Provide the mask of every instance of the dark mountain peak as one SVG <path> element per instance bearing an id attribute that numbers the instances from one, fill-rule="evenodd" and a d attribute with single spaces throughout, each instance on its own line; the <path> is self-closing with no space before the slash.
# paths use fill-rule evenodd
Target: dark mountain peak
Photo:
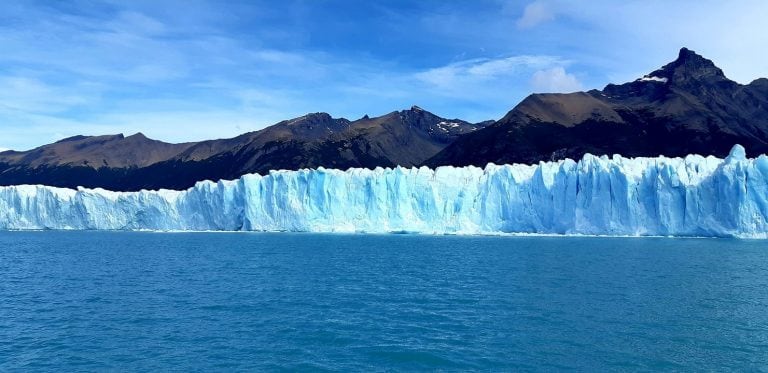
<path id="1" fill-rule="evenodd" d="M 126 137 L 122 134 L 92 136 L 78 135 L 73 136 L 62 139 L 53 143 L 55 144 L 72 143 L 77 142 L 81 143 L 100 142 L 100 143 L 114 141 L 118 140 L 122 140 Z"/>
<path id="2" fill-rule="evenodd" d="M 479 128 L 483 128 L 494 124 L 498 121 L 492 119 L 491 120 L 487 120 L 475 123 L 473 124 Z"/>
<path id="3" fill-rule="evenodd" d="M 688 63 L 699 64 L 705 64 L 711 66 L 715 66 L 713 62 L 696 53 L 696 52 L 685 47 L 682 47 L 678 54 L 678 58 L 672 63 L 684 64 Z"/>
<path id="4" fill-rule="evenodd" d="M 678 54 L 678 58 L 674 61 L 665 65 L 660 69 L 655 71 L 647 76 L 652 77 L 665 78 L 673 83 L 685 83 L 693 81 L 718 81 L 727 79 L 722 70 L 715 65 L 711 60 L 707 59 L 693 51 L 683 47 Z"/>
<path id="5" fill-rule="evenodd" d="M 78 141 L 86 139 L 90 137 L 90 136 L 79 135 L 75 135 L 75 136 L 68 137 L 57 141 L 53 143 L 62 143 L 67 142 Z"/>
<path id="6" fill-rule="evenodd" d="M 79 135 L 73 136 L 62 139 L 55 142 L 53 144 L 75 143 L 75 142 L 82 143 L 93 143 L 91 142 L 101 143 L 122 140 L 126 137 L 122 134 L 108 135 L 89 136 Z"/>
<path id="7" fill-rule="evenodd" d="M 330 134 L 339 132 L 348 127 L 351 122 L 344 118 L 333 118 L 330 114 L 323 112 L 318 112 L 314 113 L 309 113 L 299 117 L 277 123 L 275 126 L 268 127 L 263 131 L 257 132 L 261 136 L 270 136 L 276 139 L 286 139 L 290 138 L 298 140 L 315 140 L 327 137 Z"/>
<path id="8" fill-rule="evenodd" d="M 426 130 L 430 125 L 444 120 L 444 118 L 438 116 L 415 105 L 408 110 L 392 113 L 398 115 L 402 122 L 409 125 L 414 125 Z"/>
<path id="9" fill-rule="evenodd" d="M 418 106 L 414 105 L 407 110 L 403 110 L 399 112 L 402 114 L 403 113 L 407 113 L 415 115 L 423 115 L 425 114 L 430 115 L 434 115 L 434 114 Z"/>
<path id="10" fill-rule="evenodd" d="M 677 61 L 689 59 L 703 59 L 703 57 L 695 52 L 696 51 L 691 50 L 686 47 L 681 47 L 681 48 L 678 53 L 678 56 Z"/>
<path id="11" fill-rule="evenodd" d="M 331 122 L 333 119 L 330 114 L 322 112 L 317 112 L 315 113 L 309 113 L 299 117 L 284 121 L 283 123 L 287 125 L 300 125 L 306 123 L 318 123 Z"/>
<path id="12" fill-rule="evenodd" d="M 766 78 L 760 78 L 756 79 L 749 84 L 749 86 L 764 88 L 768 88 L 768 79 Z"/>
<path id="13" fill-rule="evenodd" d="M 138 132 L 134 134 L 127 137 L 126 137 L 127 139 L 142 140 L 151 140 L 141 132 Z M 122 134 L 121 135 L 122 137 Z"/>
<path id="14" fill-rule="evenodd" d="M 283 121 L 277 124 L 283 126 L 300 128 L 314 128 L 318 127 L 335 129 L 340 126 L 347 125 L 351 122 L 344 118 L 333 118 L 330 114 L 323 112 L 317 112 L 315 113 L 309 113 L 299 117 Z"/>
<path id="15" fill-rule="evenodd" d="M 601 100 L 602 94 L 584 92 L 564 93 L 533 94 L 528 96 L 503 118 L 499 122 L 521 125 L 539 122 L 555 123 L 562 126 L 571 127 L 587 120 L 608 120 L 616 122 L 622 122 L 620 115 L 608 104 Z M 608 86 L 605 91 L 623 89 L 626 87 L 614 86 Z"/>
<path id="16" fill-rule="evenodd" d="M 392 114 L 398 115 L 405 120 L 408 120 L 405 118 L 417 118 L 430 117 L 439 118 L 438 116 L 418 106 L 414 105 L 409 108 L 409 109 L 391 113 Z"/>
<path id="17" fill-rule="evenodd" d="M 613 100 L 639 100 L 652 102 L 665 98 L 671 89 L 680 89 L 699 96 L 712 89 L 716 90 L 723 88 L 721 83 L 738 85 L 726 78 L 722 70 L 715 65 L 711 60 L 705 58 L 693 51 L 683 47 L 679 53 L 677 59 L 646 75 L 631 82 L 620 84 L 609 84 L 601 91 L 589 91 L 590 94 L 600 99 L 604 96 Z"/>
<path id="18" fill-rule="evenodd" d="M 47 166 L 82 167 L 96 169 L 103 167 L 144 167 L 174 156 L 192 145 L 192 143 L 172 144 L 150 139 L 140 133 L 126 137 L 122 134 L 94 136 L 73 136 L 48 145 L 44 145 L 28 151 L 18 152 L 0 157 L 0 163 L 12 165 L 26 165 L 30 167 Z"/>
<path id="19" fill-rule="evenodd" d="M 183 146 L 189 143 L 169 143 L 162 141 L 150 138 L 141 132 L 138 132 L 134 134 L 129 136 L 125 136 L 121 134 L 114 138 L 112 141 L 117 141 L 126 143 L 132 146 L 138 146 L 158 144 L 176 146 L 176 145 Z"/>
<path id="20" fill-rule="evenodd" d="M 449 119 L 439 116 L 420 107 L 414 105 L 408 110 L 391 113 L 382 118 L 387 118 L 399 120 L 404 125 L 418 129 L 431 138 L 442 144 L 446 144 L 454 140 L 461 135 L 484 127 L 495 121 L 487 121 L 475 124 L 459 119 Z"/>

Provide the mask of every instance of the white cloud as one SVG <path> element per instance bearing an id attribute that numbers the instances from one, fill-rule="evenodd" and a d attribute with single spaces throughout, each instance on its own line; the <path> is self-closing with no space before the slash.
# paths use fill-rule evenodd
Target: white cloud
<path id="1" fill-rule="evenodd" d="M 554 20 L 555 14 L 550 4 L 541 0 L 537 0 L 529 4 L 525 7 L 522 15 L 516 22 L 517 27 L 523 29 L 530 28 L 548 21 Z"/>
<path id="2" fill-rule="evenodd" d="M 527 4 L 521 13 L 520 1 L 508 0 L 503 7 L 504 14 L 509 15 L 519 29 L 527 29 L 547 23 L 547 32 L 536 36 L 533 29 L 530 33 L 510 33 L 504 41 L 511 45 L 527 44 L 537 46 L 543 42 L 553 42 L 553 47 L 571 51 L 569 57 L 578 59 L 580 66 L 588 65 L 593 77 L 604 74 L 598 86 L 611 82 L 618 83 L 633 79 L 639 71 L 644 74 L 673 59 L 677 50 L 682 47 L 688 47 L 711 59 L 724 70 L 728 77 L 744 84 L 764 75 L 768 68 L 768 49 L 761 47 L 768 43 L 768 33 L 764 32 L 764 21 L 768 15 L 768 3 L 762 0 L 742 0 L 726 2 L 716 0 L 684 1 L 652 0 L 627 0 L 623 1 L 603 0 L 578 1 L 556 0 L 536 0 Z"/>
<path id="3" fill-rule="evenodd" d="M 439 88 L 446 89 L 464 89 L 475 83 L 496 79 L 532 69 L 539 69 L 555 65 L 567 64 L 567 62 L 557 57 L 549 56 L 534 56 L 524 55 L 493 59 L 474 59 L 462 61 L 424 71 L 416 74 L 417 79 Z"/>
<path id="4" fill-rule="evenodd" d="M 516 56 L 498 59 L 486 60 L 471 66 L 466 71 L 471 75 L 493 77 L 517 71 L 520 67 L 533 68 L 543 66 L 548 66 L 554 64 L 565 63 L 556 57 L 546 56 Z"/>
<path id="5" fill-rule="evenodd" d="M 583 89 L 582 85 L 576 77 L 572 74 L 567 73 L 563 67 L 556 67 L 549 69 L 536 71 L 531 78 L 531 86 L 535 92 L 548 93 L 561 93 L 579 91 Z"/>
<path id="6" fill-rule="evenodd" d="M 471 120 L 484 120 L 488 118 L 497 118 L 501 116 L 531 92 L 532 87 L 558 91 L 578 89 L 582 86 L 574 75 L 566 73 L 564 69 L 572 63 L 558 56 L 536 55 L 522 55 L 491 59 L 472 59 L 461 61 L 415 73 L 410 83 L 405 86 L 413 98 L 417 91 L 422 98 L 417 103 L 439 114 L 448 115 L 459 106 L 463 112 L 459 116 Z M 471 110 L 476 110 L 472 118 L 467 115 Z M 537 76 L 533 85 L 532 76 Z"/>
<path id="7" fill-rule="evenodd" d="M 3 88 L 0 92 L 0 107 L 10 110 L 29 111 L 48 113 L 65 111 L 76 106 L 94 102 L 97 98 L 94 87 L 88 87 L 82 84 L 78 84 L 65 88 L 49 84 L 37 78 L 25 76 L 0 76 L 0 84 Z M 82 93 L 73 93 L 79 91 Z"/>
<path id="8" fill-rule="evenodd" d="M 26 5 L 21 2 L 4 3 L 3 14 L 15 22 L 0 24 L 0 85 L 0 121 L 5 124 L 0 134 L 3 146 L 19 150 L 55 140 L 51 134 L 97 134 L 140 131 L 168 142 L 228 136 L 311 111 L 326 111 L 334 115 L 356 118 L 365 114 L 376 115 L 417 104 L 441 115 L 474 120 L 498 118 L 531 91 L 563 92 L 632 80 L 675 58 L 678 47 L 687 46 L 714 60 L 732 78 L 745 83 L 768 72 L 768 36 L 761 27 L 768 13 L 764 0 L 677 2 L 662 0 L 599 0 L 580 2 L 561 0 L 501 0 L 489 2 L 449 2 L 421 7 L 422 11 L 394 12 L 386 22 L 373 25 L 387 36 L 366 53 L 356 47 L 352 51 L 314 43 L 303 23 L 258 23 L 278 14 L 268 6 L 226 6 L 205 0 L 182 3 L 168 2 L 123 2 L 85 12 L 60 12 L 57 7 Z M 385 49 L 391 40 L 398 40 L 397 51 Z M 412 50 L 425 44 L 423 59 Z M 383 11 L 398 7 L 380 6 Z"/>

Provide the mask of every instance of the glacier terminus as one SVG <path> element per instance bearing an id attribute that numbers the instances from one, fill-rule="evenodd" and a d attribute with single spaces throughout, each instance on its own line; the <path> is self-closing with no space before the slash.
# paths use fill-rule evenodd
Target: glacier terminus
<path id="1" fill-rule="evenodd" d="M 70 189 L 30 185 L 0 187 L 0 230 L 97 230 L 367 232 L 373 233 L 404 232 L 432 234 L 498 234 L 505 233 L 565 235 L 682 236 L 768 238 L 768 157 L 747 158 L 744 147 L 736 145 L 725 159 L 692 155 L 682 158 L 629 158 L 586 155 L 578 162 L 569 159 L 532 165 L 488 165 L 484 168 L 468 167 L 350 169 L 346 171 L 319 168 L 294 171 L 273 171 L 266 175 L 248 174 L 234 181 L 200 182 L 190 189 L 179 191 L 166 190 L 131 192 L 116 192 L 99 189 Z"/>

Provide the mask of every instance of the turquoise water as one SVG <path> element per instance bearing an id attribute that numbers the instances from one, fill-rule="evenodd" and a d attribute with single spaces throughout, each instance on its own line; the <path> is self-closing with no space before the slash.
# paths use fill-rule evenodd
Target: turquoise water
<path id="1" fill-rule="evenodd" d="M 716 239 L 497 237 L 362 235 L 68 232 L 0 232 L 0 370 L 55 370 L 59 371 L 154 370 L 465 370 L 751 370 L 768 368 L 768 246 L 765 242 Z"/>

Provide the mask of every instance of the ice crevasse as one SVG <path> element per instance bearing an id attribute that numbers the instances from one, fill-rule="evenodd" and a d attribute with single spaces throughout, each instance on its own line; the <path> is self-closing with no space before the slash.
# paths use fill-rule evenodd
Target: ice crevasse
<path id="1" fill-rule="evenodd" d="M 488 165 L 484 168 L 462 167 L 372 169 L 273 171 L 266 175 L 250 174 L 233 181 L 201 182 L 184 191 L 113 192 L 101 189 L 72 189 L 27 185 L 0 187 L 0 229 L 15 230 L 38 229 L 287 231 L 329 232 L 406 232 L 438 234 L 487 234 L 506 233 L 612 235 L 732 236 L 750 238 L 768 238 L 768 157 L 746 158 L 744 147 L 736 145 L 726 159 L 693 155 L 682 158 L 629 158 L 586 155 L 578 162 L 569 159 L 532 165 Z"/>

